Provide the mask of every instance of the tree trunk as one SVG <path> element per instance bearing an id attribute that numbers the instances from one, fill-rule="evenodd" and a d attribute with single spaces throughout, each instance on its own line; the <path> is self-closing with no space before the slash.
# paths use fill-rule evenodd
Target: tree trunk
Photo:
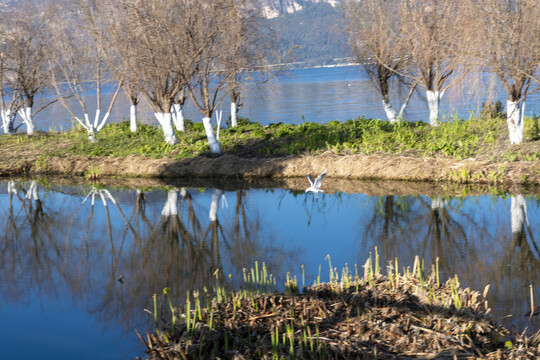
<path id="1" fill-rule="evenodd" d="M 176 216 L 178 213 L 178 206 L 177 208 L 178 200 L 178 194 L 177 190 L 170 190 L 167 197 L 167 201 L 162 211 L 162 216 L 167 217 L 172 216 Z"/>
<path id="2" fill-rule="evenodd" d="M 18 112 L 21 117 L 27 128 L 27 135 L 33 135 L 35 127 L 33 122 L 32 111 L 32 107 L 28 106 L 28 107 L 19 110 Z"/>
<path id="3" fill-rule="evenodd" d="M 97 132 L 94 126 L 93 125 L 89 125 L 87 129 L 88 138 L 91 143 L 96 143 L 97 141 Z"/>
<path id="4" fill-rule="evenodd" d="M 398 120 L 396 116 L 396 111 L 393 109 L 389 100 L 383 98 L 382 102 L 383 104 L 384 110 L 388 120 L 391 124 L 394 124 L 398 122 Z"/>
<path id="5" fill-rule="evenodd" d="M 439 124 L 439 111 L 440 101 L 443 95 L 444 94 L 438 91 L 427 90 L 426 93 L 428 104 L 430 114 L 429 119 L 430 125 L 433 126 L 438 126 Z"/>
<path id="6" fill-rule="evenodd" d="M 133 104 L 131 104 L 130 109 L 130 130 L 132 133 L 136 133 L 138 128 L 137 119 L 137 105 Z"/>
<path id="7" fill-rule="evenodd" d="M 166 143 L 170 145 L 176 145 L 177 143 L 177 139 L 175 134 L 174 131 L 172 119 L 172 115 L 169 111 L 168 113 L 155 113 L 155 115 L 158 121 L 162 127 Z"/>
<path id="8" fill-rule="evenodd" d="M 510 143 L 513 144 L 519 144 L 523 141 L 524 135 L 523 113 L 524 107 L 524 101 L 521 108 L 518 101 L 507 100 L 507 122 L 508 126 Z"/>
<path id="9" fill-rule="evenodd" d="M 221 154 L 221 144 L 217 139 L 214 132 L 213 128 L 211 124 L 211 120 L 209 117 L 205 117 L 204 119 L 203 117 L 203 123 L 206 133 L 211 151 L 216 154 Z"/>
<path id="10" fill-rule="evenodd" d="M 237 119 L 237 106 L 236 102 L 232 101 L 231 104 L 231 127 L 236 127 L 238 126 Z"/>
<path id="11" fill-rule="evenodd" d="M 185 131 L 185 125 L 183 113 L 183 105 L 178 103 L 174 103 L 173 106 L 172 112 L 173 122 L 176 128 L 176 130 L 183 132 Z"/>
<path id="12" fill-rule="evenodd" d="M 2 110 L 1 113 L 2 121 L 2 125 L 4 133 L 8 135 L 11 135 L 15 133 L 14 122 L 14 121 L 16 114 L 12 114 L 10 110 L 4 111 L 6 110 Z"/>

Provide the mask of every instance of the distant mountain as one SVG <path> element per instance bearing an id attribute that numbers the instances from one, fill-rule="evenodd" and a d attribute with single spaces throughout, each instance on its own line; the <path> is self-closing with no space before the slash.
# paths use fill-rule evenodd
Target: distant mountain
<path id="1" fill-rule="evenodd" d="M 277 36 L 278 42 L 278 52 L 283 54 L 289 49 L 294 48 L 292 55 L 288 62 L 300 62 L 299 67 L 305 67 L 343 63 L 344 58 L 351 57 L 346 35 L 343 30 L 341 9 L 337 6 L 338 2 L 334 0 L 263 0 L 276 11 L 280 10 L 280 15 L 269 19 L 269 25 Z"/>
<path id="2" fill-rule="evenodd" d="M 263 13 L 266 17 L 271 19 L 279 16 L 285 14 L 290 14 L 299 11 L 303 9 L 307 6 L 312 4 L 321 3 L 327 3 L 335 7 L 339 2 L 339 0 L 261 0 L 263 7 Z"/>

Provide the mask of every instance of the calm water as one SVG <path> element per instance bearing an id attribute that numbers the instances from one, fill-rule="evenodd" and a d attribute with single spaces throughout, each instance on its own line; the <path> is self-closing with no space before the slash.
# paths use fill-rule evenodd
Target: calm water
<path id="1" fill-rule="evenodd" d="M 415 195 L 407 196 L 370 196 L 360 193 L 323 194 L 317 200 L 310 194 L 278 188 L 226 188 L 148 188 L 144 191 L 95 188 L 88 186 L 38 187 L 31 192 L 32 182 L 0 182 L 0 340 L 4 359 L 133 359 L 143 353 L 134 330 L 151 330 L 152 318 L 143 309 L 150 309 L 152 296 L 168 286 L 180 302 L 188 291 L 212 285 L 214 270 L 233 276 L 222 280 L 232 287 L 239 285 L 243 269 L 263 260 L 281 281 L 287 271 L 301 275 L 300 265 L 305 264 L 307 283 L 315 281 L 321 265 L 323 281 L 328 277 L 328 267 L 325 257 L 330 255 L 334 267 L 363 263 L 376 246 L 384 263 L 398 257 L 402 266 L 412 266 L 415 254 L 423 257 L 428 265 L 438 256 L 443 277 L 457 274 L 463 284 L 482 291 L 486 284 L 491 284 L 489 300 L 496 319 L 521 329 L 528 325 L 531 330 L 540 329 L 537 317 L 527 325 L 529 285 L 539 294 L 540 264 L 540 202 L 537 195 L 492 195 L 447 197 Z"/>
<path id="2" fill-rule="evenodd" d="M 280 122 L 297 124 L 306 121 L 325 123 L 332 120 L 343 121 L 360 116 L 371 118 L 385 118 L 380 98 L 367 76 L 361 67 L 350 66 L 346 67 L 320 68 L 291 70 L 286 76 L 281 76 L 269 83 L 246 86 L 243 92 L 244 106 L 238 114 L 265 125 Z M 441 117 L 450 117 L 455 114 L 467 119 L 472 111 L 476 111 L 492 92 L 495 99 L 499 99 L 506 105 L 506 99 L 501 86 L 484 75 L 482 86 L 465 84 L 460 88 L 448 93 L 441 102 Z M 58 102 L 36 115 L 36 127 L 42 130 L 54 129 L 66 130 L 71 128 L 72 122 L 69 113 Z M 429 113 L 423 89 L 418 91 L 413 97 L 407 109 L 406 118 L 415 121 L 427 121 Z M 110 120 L 114 122 L 129 118 L 129 102 L 122 95 L 112 111 Z M 532 93 L 526 103 L 526 115 L 540 114 L 540 93 Z M 143 101 L 139 106 L 140 121 L 147 123 L 157 124 L 148 105 Z M 184 116 L 195 121 L 200 121 L 202 115 L 188 99 Z M 392 95 L 395 109 L 398 109 L 408 90 L 395 87 Z M 222 108 L 224 122 L 229 116 L 230 103 L 226 99 Z M 89 112 L 93 115 L 92 102 L 95 110 L 95 99 L 89 98 Z M 481 89 L 476 91 L 471 88 Z M 103 105 L 104 110 L 108 105 Z"/>

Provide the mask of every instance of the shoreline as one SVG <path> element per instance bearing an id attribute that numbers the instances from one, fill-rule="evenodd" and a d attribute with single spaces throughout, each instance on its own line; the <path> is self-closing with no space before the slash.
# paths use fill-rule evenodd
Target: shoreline
<path id="1" fill-rule="evenodd" d="M 269 179 L 276 181 L 304 177 L 309 174 L 315 176 L 328 170 L 325 185 L 337 180 L 368 180 L 489 185 L 501 185 L 506 188 L 535 187 L 540 185 L 540 161 L 522 161 L 499 163 L 493 163 L 471 159 L 459 160 L 445 158 L 419 157 L 380 154 L 362 155 L 339 155 L 329 151 L 318 155 L 275 157 L 260 157 L 250 158 L 226 154 L 219 156 L 209 154 L 177 160 L 166 158 L 154 159 L 133 155 L 125 157 L 69 156 L 45 156 L 35 153 L 19 154 L 15 157 L 0 156 L 0 177 L 33 176 L 83 176 L 134 178 L 184 179 L 199 178 L 258 180 Z M 302 180 L 300 188 L 305 184 Z"/>

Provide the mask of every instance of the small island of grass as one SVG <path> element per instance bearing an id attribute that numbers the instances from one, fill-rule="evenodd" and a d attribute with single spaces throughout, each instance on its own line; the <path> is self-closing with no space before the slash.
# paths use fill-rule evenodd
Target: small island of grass
<path id="1" fill-rule="evenodd" d="M 167 288 L 161 298 L 169 312 L 158 317 L 158 299 L 154 296 L 155 332 L 140 338 L 146 346 L 148 359 L 389 359 L 402 358 L 447 359 L 481 358 L 494 359 L 531 359 L 540 357 L 539 334 L 514 333 L 492 321 L 486 296 L 489 286 L 481 293 L 462 287 L 457 276 L 442 282 L 436 264 L 426 272 L 417 258 L 413 267 L 400 272 L 397 260 L 389 264 L 387 276 L 381 275 L 376 254 L 374 261 L 371 257 L 363 267 L 363 275 L 359 275 L 360 271 L 346 268 L 340 273 L 330 265 L 330 281 L 326 283 L 317 282 L 300 290 L 297 278 L 287 275 L 284 291 L 276 291 L 275 278 L 268 274 L 264 265 L 244 272 L 244 286 L 241 290 L 227 291 L 220 285 L 218 274 L 213 292 L 193 293 L 182 308 L 174 307 Z"/>

